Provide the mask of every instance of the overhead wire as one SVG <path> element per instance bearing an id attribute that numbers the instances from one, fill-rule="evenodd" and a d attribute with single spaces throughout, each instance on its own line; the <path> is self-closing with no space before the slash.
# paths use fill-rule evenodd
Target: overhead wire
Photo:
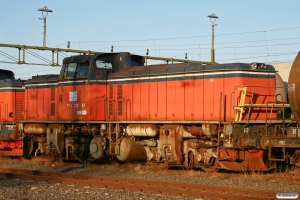
<path id="1" fill-rule="evenodd" d="M 236 58 L 240 60 L 241 59 L 251 59 L 256 58 L 271 57 L 281 55 L 291 55 L 296 53 L 294 52 L 288 52 L 290 53 L 286 53 L 270 55 L 269 54 L 265 56 L 264 55 L 262 56 L 248 57 L 240 58 Z M 228 59 L 224 60 L 218 60 L 221 61 L 225 61 L 236 60 L 234 59 Z"/>
<path id="2" fill-rule="evenodd" d="M 35 53 L 30 50 L 26 49 L 26 52 L 35 57 L 47 63 L 51 63 L 50 64 L 52 63 L 50 60 L 43 57 L 38 54 Z"/>
<path id="3" fill-rule="evenodd" d="M 223 42 L 215 43 L 216 45 L 229 44 L 236 44 L 260 42 L 265 42 L 265 45 L 255 45 L 233 46 L 222 47 L 214 48 L 217 50 L 234 48 L 236 51 L 236 49 L 260 47 L 264 46 L 267 48 L 267 52 L 268 56 L 273 56 L 290 55 L 294 53 L 280 53 L 274 54 L 269 52 L 269 48 L 273 46 L 295 45 L 300 44 L 298 42 L 279 44 L 269 44 L 270 41 L 277 41 L 296 40 L 300 37 L 283 38 L 267 39 L 266 36 L 266 32 L 275 31 L 281 31 L 288 30 L 299 29 L 300 27 L 292 27 L 290 28 L 274 29 L 270 30 L 245 32 L 232 33 L 216 34 L 215 37 L 235 35 L 248 34 L 260 33 L 264 33 L 264 40 L 235 41 L 227 42 Z M 191 52 L 193 53 L 188 52 L 188 54 L 199 55 L 199 56 L 208 54 L 210 53 L 201 53 L 201 50 L 209 49 L 211 48 L 203 48 L 203 46 L 210 45 L 210 43 L 202 44 L 197 43 L 193 44 L 165 44 L 167 45 L 160 44 L 156 44 L 155 41 L 171 40 L 176 39 L 184 39 L 206 37 L 211 37 L 211 35 L 203 35 L 201 36 L 178 37 L 162 38 L 151 39 L 129 40 L 123 40 L 101 41 L 91 41 L 71 42 L 74 43 L 79 43 L 79 45 L 84 43 L 99 42 L 135 42 L 148 41 L 152 41 L 154 45 L 154 49 L 147 48 L 150 50 L 154 50 L 154 52 L 159 51 L 181 51 L 200 50 L 200 53 Z M 124 45 L 120 46 L 120 45 L 113 46 L 117 48 L 123 47 L 126 48 L 139 48 L 148 47 L 145 45 L 127 45 L 129 46 Z M 30 52 L 27 50 L 28 53 L 47 63 L 53 63 L 49 60 L 33 52 Z M 248 59 L 266 57 L 266 53 L 261 53 L 262 56 L 252 57 L 254 56 L 247 57 L 230 59 L 224 60 L 219 60 L 222 61 L 241 59 Z M 221 52 L 217 54 L 238 55 L 246 55 L 244 54 L 255 55 L 259 53 L 256 53 L 223 53 Z M 197 48 L 157 48 L 163 46 L 168 47 L 180 47 L 197 46 Z M 70 56 L 64 53 L 59 52 L 59 56 L 64 57 Z M 50 64 L 45 64 L 29 63 L 32 65 L 42 65 L 46 66 Z M 136 53 L 146 51 L 146 50 L 141 50 L 133 52 Z M 6 55 L 2 55 L 1 50 L 0 54 L 5 57 L 7 56 L 10 57 L 9 53 Z M 111 48 L 110 47 L 105 47 L 100 49 L 100 51 L 104 49 Z M 180 54 L 172 57 L 177 57 L 185 54 Z M 56 46 L 67 44 L 67 42 L 58 45 Z M 14 61 L 18 61 L 18 59 L 14 58 Z"/>
<path id="4" fill-rule="evenodd" d="M 11 60 L 13 60 L 17 62 L 18 62 L 18 59 L 2 51 L 0 51 L 0 54 L 5 57 Z"/>
<path id="5" fill-rule="evenodd" d="M 158 40 L 156 41 L 168 40 L 181 39 L 194 38 L 207 37 L 211 37 L 211 35 L 203 35 L 201 36 L 195 36 L 177 37 L 165 38 L 147 39 L 139 39 L 133 40 L 135 39 L 127 40 L 107 40 L 109 41 L 101 40 L 84 41 L 80 41 L 72 42 L 73 43 L 81 43 L 81 44 L 85 43 L 89 43 L 108 42 L 136 42 L 149 41 Z M 291 28 L 273 29 L 267 30 L 253 31 L 243 32 L 231 33 L 215 34 L 215 37 L 221 36 L 236 35 L 249 34 L 267 32 L 279 31 L 288 30 L 299 29 L 300 27 L 289 27 Z M 64 44 L 66 43 L 61 43 Z"/>

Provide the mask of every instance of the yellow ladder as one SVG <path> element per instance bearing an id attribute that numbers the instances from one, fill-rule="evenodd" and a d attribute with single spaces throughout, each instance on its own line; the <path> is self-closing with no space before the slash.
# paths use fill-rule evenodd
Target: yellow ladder
<path id="1" fill-rule="evenodd" d="M 236 89 L 241 91 L 241 95 L 239 103 L 239 105 L 234 107 L 234 109 L 236 112 L 235 122 L 236 121 L 240 121 L 242 120 L 242 116 L 244 112 L 244 105 L 246 96 L 247 88 L 248 87 L 241 87 Z"/>

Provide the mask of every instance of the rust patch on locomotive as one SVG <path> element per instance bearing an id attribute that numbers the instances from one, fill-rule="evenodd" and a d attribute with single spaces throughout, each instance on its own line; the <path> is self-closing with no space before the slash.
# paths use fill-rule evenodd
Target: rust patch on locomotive
<path id="1" fill-rule="evenodd" d="M 232 171 L 241 171 L 245 172 L 252 171 L 268 171 L 272 169 L 274 169 L 275 166 L 266 162 L 265 161 L 266 156 L 263 150 L 240 150 L 224 149 L 220 149 L 219 152 L 219 157 L 217 161 L 221 168 Z"/>

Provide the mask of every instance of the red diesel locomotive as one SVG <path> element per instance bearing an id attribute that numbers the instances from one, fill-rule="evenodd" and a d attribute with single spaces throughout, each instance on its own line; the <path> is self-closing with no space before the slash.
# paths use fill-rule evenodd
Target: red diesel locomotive
<path id="1" fill-rule="evenodd" d="M 14 73 L 8 70 L 0 69 L 0 123 L 1 121 L 0 128 L 0 156 L 23 156 L 23 142 L 21 134 L 20 123 L 24 118 L 24 114 L 22 113 L 24 110 L 24 88 L 21 81 L 14 78 Z"/>
<path id="2" fill-rule="evenodd" d="M 104 54 L 72 56 L 64 59 L 60 75 L 49 75 L 35 76 L 24 82 L 24 108 L 21 112 L 24 119 L 13 121 L 13 123 L 21 122 L 15 132 L 22 138 L 21 143 L 24 156 L 41 156 L 66 160 L 79 160 L 85 163 L 89 161 L 115 157 L 121 161 L 140 160 L 156 163 L 164 163 L 170 166 L 181 166 L 187 168 L 200 168 L 208 170 L 216 167 L 234 171 L 249 170 L 267 171 L 274 168 L 276 162 L 299 165 L 300 135 L 295 121 L 285 118 L 289 105 L 286 101 L 286 93 L 283 82 L 272 66 L 259 63 L 248 64 L 242 63 L 203 65 L 196 63 L 181 63 L 144 66 L 145 57 L 126 53 L 102 53 Z M 7 133 L 1 128 L 1 137 Z M 2 147 L 2 155 L 8 155 Z M 14 145 L 10 145 L 10 149 L 14 149 Z M 20 109 L 15 109 L 13 115 Z M 17 141 L 11 137 L 10 141 Z"/>

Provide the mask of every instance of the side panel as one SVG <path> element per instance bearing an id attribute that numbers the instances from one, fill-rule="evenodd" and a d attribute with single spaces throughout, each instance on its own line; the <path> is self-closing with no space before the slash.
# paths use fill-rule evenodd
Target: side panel
<path id="1" fill-rule="evenodd" d="M 59 88 L 59 120 L 75 121 L 80 120 L 90 120 L 90 92 L 89 94 L 90 89 L 90 85 L 89 85 L 84 81 L 72 82 L 68 81 L 70 82 L 61 82 Z"/>
<path id="2" fill-rule="evenodd" d="M 44 92 L 45 94 L 44 90 L 46 90 L 42 85 L 38 85 L 37 92 L 37 98 L 36 102 L 37 100 L 35 107 L 36 105 L 36 119 L 38 120 L 42 120 L 46 119 L 44 117 L 46 113 L 44 111 L 48 109 L 45 109 L 45 103 Z"/>
<path id="3" fill-rule="evenodd" d="M 184 89 L 184 102 L 185 100 L 184 116 L 185 120 L 193 120 L 194 118 L 194 87 L 195 81 L 193 76 L 189 76 L 187 75 L 185 76 Z"/>
<path id="4" fill-rule="evenodd" d="M 213 92 L 213 103 L 214 107 L 213 116 L 213 120 L 219 121 L 221 116 L 221 120 L 222 120 L 222 116 L 224 108 L 221 104 L 221 97 L 223 102 L 224 88 L 224 83 L 223 72 L 221 72 L 218 74 L 213 76 L 213 87 L 214 85 Z M 221 96 L 222 94 L 222 98 Z"/>
<path id="5" fill-rule="evenodd" d="M 146 80 L 145 78 L 141 84 L 141 110 L 140 112 L 141 120 L 149 120 L 149 106 L 150 108 L 149 101 L 149 79 L 147 78 Z"/>
<path id="6" fill-rule="evenodd" d="M 25 115 L 27 120 L 35 120 L 36 118 L 36 106 L 35 106 L 37 102 L 37 90 L 35 86 L 35 88 L 27 87 L 25 89 Z"/>
<path id="7" fill-rule="evenodd" d="M 183 76 L 182 79 L 179 80 L 175 82 L 175 112 L 174 110 L 175 116 L 175 120 L 184 120 L 185 105 L 185 96 L 184 98 L 185 90 L 185 81 L 183 80 L 181 80 L 185 78 Z"/>
<path id="8" fill-rule="evenodd" d="M 214 83 L 215 81 L 213 75 L 203 75 L 205 76 L 204 83 L 204 89 L 203 93 L 204 97 L 204 107 L 203 112 L 204 116 L 203 120 L 216 120 L 214 117 L 215 107 L 214 100 L 215 96 L 214 89 Z"/>
<path id="9" fill-rule="evenodd" d="M 150 79 L 151 82 L 149 84 L 149 115 L 150 120 L 155 120 L 157 119 L 158 107 L 158 86 L 157 79 L 155 78 Z"/>
<path id="10" fill-rule="evenodd" d="M 157 120 L 166 120 L 167 110 L 167 86 L 166 79 L 164 78 L 160 78 L 162 79 L 159 79 L 157 83 L 158 83 L 157 86 L 158 91 L 157 96 L 158 94 L 157 107 L 158 107 L 157 110 L 158 114 L 157 115 Z"/>
<path id="11" fill-rule="evenodd" d="M 132 120 L 140 120 L 141 106 L 141 88 L 139 80 L 138 82 L 133 83 L 132 86 L 133 95 L 132 102 Z"/>
<path id="12" fill-rule="evenodd" d="M 90 110 L 90 114 L 91 120 L 94 120 L 101 121 L 106 119 L 107 110 L 107 106 L 105 100 L 107 87 L 105 83 L 94 83 L 96 84 L 91 84 L 90 89 L 90 103 L 89 103 L 91 108 Z"/>
<path id="13" fill-rule="evenodd" d="M 6 122 L 11 121 L 14 119 L 11 117 L 9 117 L 9 113 L 13 111 L 13 107 L 12 103 L 14 100 L 13 96 L 13 92 L 3 90 L 1 91 L 0 92 L 0 121 L 2 122 Z"/>
<path id="14" fill-rule="evenodd" d="M 25 94 L 24 89 L 17 89 L 11 88 L 13 89 L 1 89 L 0 87 L 0 122 L 13 122 L 20 121 L 24 119 L 24 96 Z"/>
<path id="15" fill-rule="evenodd" d="M 207 94 L 204 94 L 204 84 L 203 75 L 197 75 L 199 76 L 194 76 L 195 80 L 194 81 L 194 99 L 193 103 L 194 113 L 194 120 L 203 120 L 204 114 L 204 98 L 205 98 Z"/>
<path id="16" fill-rule="evenodd" d="M 167 120 L 171 121 L 175 119 L 175 112 L 176 98 L 175 94 L 176 90 L 176 81 L 173 80 L 173 78 L 168 78 L 167 85 L 167 98 L 166 96 L 167 102 L 167 110 L 166 112 L 167 116 Z M 179 104 L 178 106 L 180 106 Z"/>

